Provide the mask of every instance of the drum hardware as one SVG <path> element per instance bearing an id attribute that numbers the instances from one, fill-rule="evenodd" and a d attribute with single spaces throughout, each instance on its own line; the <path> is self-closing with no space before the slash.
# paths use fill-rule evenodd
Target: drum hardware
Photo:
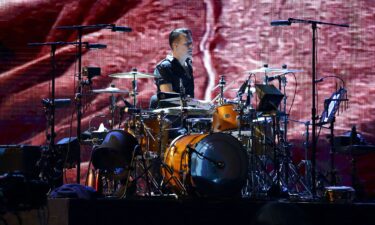
<path id="1" fill-rule="evenodd" d="M 161 168 L 168 172 L 171 176 L 171 181 L 172 179 L 176 183 L 180 182 L 177 178 L 173 176 L 173 172 L 171 172 L 171 169 L 160 159 L 164 153 L 164 148 L 166 148 L 165 138 L 168 138 L 166 126 L 168 127 L 168 123 L 165 119 L 166 116 L 162 110 L 157 116 L 157 124 L 158 128 L 154 127 L 156 124 L 151 123 L 149 122 L 154 122 L 152 114 L 147 114 L 143 115 L 141 114 L 137 115 L 134 119 L 139 122 L 139 127 L 138 125 L 136 129 L 135 136 L 139 137 L 140 144 L 146 142 L 146 146 L 142 144 L 144 148 L 140 160 L 136 161 L 136 166 L 140 169 L 140 173 L 135 180 L 142 178 L 144 178 L 146 187 L 145 192 L 141 193 L 150 196 L 154 195 L 155 193 L 164 194 L 166 184 L 170 183 L 169 181 L 159 184 L 158 179 L 159 174 L 154 168 Z M 182 184 L 179 184 L 181 190 L 185 190 Z M 151 128 L 148 125 L 152 126 Z"/>
<path id="2" fill-rule="evenodd" d="M 106 93 L 111 94 L 109 98 L 109 103 L 110 101 L 109 108 L 111 117 L 110 124 L 110 129 L 114 129 L 115 119 L 115 112 L 117 108 L 117 98 L 113 95 L 116 94 L 121 94 L 128 95 L 129 93 L 129 91 L 125 90 L 121 90 L 117 88 L 116 88 L 114 84 L 111 84 L 110 87 L 102 89 L 95 89 L 90 92 L 95 93 Z M 121 121 L 122 113 L 121 111 L 119 120 Z"/>
<path id="3" fill-rule="evenodd" d="M 136 145 L 133 150 L 131 159 L 130 163 L 129 172 L 128 171 L 127 177 L 125 182 L 125 186 L 122 194 L 120 198 L 125 198 L 127 196 L 127 192 L 130 182 L 136 182 L 136 180 L 131 181 L 130 179 L 131 177 L 131 171 L 135 171 L 134 177 L 137 177 L 136 174 L 136 170 L 135 170 L 136 166 L 136 159 L 135 155 L 140 151 L 140 146 L 138 145 Z"/>
<path id="4" fill-rule="evenodd" d="M 49 46 L 51 50 L 50 49 L 51 55 L 51 69 L 52 67 L 51 74 L 51 98 L 49 99 L 48 104 L 44 104 L 45 112 L 47 119 L 46 133 L 46 137 L 48 145 L 48 150 L 45 155 L 52 155 L 55 150 L 55 140 L 56 136 L 55 129 L 55 115 L 56 105 L 55 88 L 57 67 L 56 58 L 56 52 L 57 46 L 67 45 L 71 44 L 79 46 L 82 51 L 82 44 L 81 40 L 78 42 L 57 42 L 35 43 L 28 43 L 28 46 Z M 77 183 L 81 182 L 80 181 L 80 156 L 78 156 L 77 165 Z M 63 183 L 62 179 L 58 180 L 60 181 L 50 183 L 49 186 L 53 187 L 57 184 L 58 187 Z M 78 142 L 80 142 L 81 133 L 77 125 Z M 77 107 L 80 106 L 81 92 L 77 99 L 78 101 Z M 80 118 L 80 112 L 77 116 L 77 122 Z M 79 68 L 79 79 L 81 72 L 81 68 Z M 48 128 L 51 129 L 48 134 Z M 79 87 L 81 87 L 81 83 L 79 83 Z M 47 103 L 47 102 L 42 101 L 42 103 Z M 46 174 L 47 177 L 51 174 Z M 62 173 L 60 177 L 63 178 Z M 77 150 L 80 152 L 80 149 Z M 78 65 L 81 66 L 81 64 Z"/>
<path id="5" fill-rule="evenodd" d="M 220 92 L 219 104 L 223 104 L 224 102 L 224 89 L 226 82 L 224 76 L 225 75 L 222 75 L 219 82 Z"/>
<path id="6" fill-rule="evenodd" d="M 82 65 L 82 48 L 84 44 L 88 48 L 94 48 L 101 49 L 106 48 L 106 45 L 98 44 L 90 44 L 87 42 L 82 42 L 83 31 L 89 29 L 112 29 L 113 31 L 117 31 L 130 32 L 131 28 L 127 27 L 123 27 L 117 26 L 113 24 L 99 24 L 95 25 L 84 25 L 62 26 L 58 26 L 57 29 L 70 30 L 77 31 L 77 42 L 73 42 L 67 43 L 77 45 L 77 61 L 78 59 L 77 73 L 75 75 L 77 74 L 78 88 L 76 95 L 77 127 L 77 132 L 78 141 L 81 142 L 81 131 L 82 109 L 82 102 L 83 88 L 88 82 L 82 82 L 82 72 L 83 74 Z M 81 160 L 80 156 L 77 165 L 77 172 L 76 181 L 79 185 L 80 181 L 80 168 Z"/>
<path id="7" fill-rule="evenodd" d="M 219 99 L 222 95 L 223 96 L 224 93 L 236 82 L 234 80 L 232 81 L 221 91 L 220 92 L 220 93 L 211 100 L 210 103 L 215 103 L 218 99 L 220 100 L 219 101 L 218 103 L 221 104 L 225 104 L 226 102 L 224 98 L 224 96 L 222 99 Z M 220 87 L 221 84 L 220 83 L 213 89 L 216 89 L 216 87 Z"/>
<path id="8" fill-rule="evenodd" d="M 183 181 L 182 181 L 175 175 L 174 170 L 161 159 L 159 159 L 160 165 L 161 165 L 161 169 L 162 171 L 166 171 L 169 176 L 170 176 L 165 182 L 163 178 L 163 180 L 161 184 L 161 190 L 165 190 L 166 186 L 172 183 L 170 182 L 173 180 L 178 189 L 178 194 L 183 195 L 183 196 L 188 194 L 188 190 L 186 188 L 184 184 L 186 179 L 186 176 L 182 176 L 184 177 Z M 165 177 L 165 173 L 164 176 L 162 177 Z"/>
<path id="9" fill-rule="evenodd" d="M 275 75 L 273 77 L 269 77 L 265 73 L 265 81 L 266 85 L 256 85 L 257 91 L 260 101 L 258 108 L 259 111 L 272 111 L 276 110 L 280 107 L 281 112 L 273 115 L 274 133 L 274 143 L 278 143 L 274 147 L 274 161 L 276 181 L 275 194 L 282 194 L 283 191 L 292 191 L 288 188 L 297 187 L 296 182 L 300 183 L 303 188 L 308 190 L 308 186 L 302 181 L 300 182 L 299 176 L 296 170 L 296 168 L 291 159 L 290 149 L 291 145 L 287 142 L 287 134 L 288 116 L 286 112 L 286 102 L 287 98 L 286 93 L 286 88 L 287 80 L 285 75 L 294 72 L 300 72 L 300 70 L 288 70 L 284 64 L 282 70 L 276 72 L 281 72 L 281 74 Z M 279 90 L 272 85 L 268 85 L 268 82 L 273 80 L 278 78 L 279 84 Z M 296 178 L 291 184 L 289 181 L 290 176 L 292 178 Z M 281 129 L 281 121 L 283 121 L 283 129 Z M 280 105 L 281 100 L 283 100 L 283 104 Z M 277 154 L 279 150 L 281 154 Z M 283 91 L 283 94 L 280 92 Z"/>
<path id="10" fill-rule="evenodd" d="M 309 159 L 308 153 L 309 151 L 309 127 L 311 124 L 311 122 L 309 121 L 305 121 L 307 122 L 295 120 L 288 118 L 288 121 L 299 123 L 304 125 L 305 127 L 305 131 L 303 135 L 305 137 L 305 141 L 303 142 L 304 154 L 304 160 L 300 160 L 302 161 L 297 165 L 297 169 L 298 168 L 304 167 L 304 177 L 301 178 L 304 182 L 306 186 L 306 190 L 309 195 L 312 196 L 312 194 L 311 190 L 312 186 L 311 182 L 312 182 L 311 162 Z"/>
<path id="11" fill-rule="evenodd" d="M 311 93 L 312 99 L 311 117 L 312 125 L 312 147 L 311 145 L 312 151 L 312 190 L 313 198 L 317 197 L 316 196 L 316 148 L 317 144 L 316 125 L 317 114 L 316 105 L 316 85 L 317 81 L 316 70 L 316 61 L 317 57 L 316 50 L 316 36 L 318 25 L 325 25 L 343 27 L 349 28 L 349 24 L 338 24 L 330 23 L 319 21 L 288 18 L 288 20 L 281 21 L 271 21 L 272 26 L 286 25 L 290 25 L 293 23 L 300 23 L 307 24 L 311 25 L 312 33 L 312 49 L 311 53 L 312 57 L 312 78 L 311 76 L 312 82 L 311 81 L 312 89 L 312 95 Z"/>

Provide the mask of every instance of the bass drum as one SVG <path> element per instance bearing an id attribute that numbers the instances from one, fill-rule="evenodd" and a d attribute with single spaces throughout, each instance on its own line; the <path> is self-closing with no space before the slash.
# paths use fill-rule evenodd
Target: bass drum
<path id="1" fill-rule="evenodd" d="M 215 133 L 211 134 L 194 134 L 177 137 L 166 151 L 164 159 L 166 166 L 162 167 L 163 182 L 171 188 L 175 193 L 183 193 L 183 189 L 179 183 L 182 183 L 189 194 L 193 193 L 199 196 L 204 196 L 208 197 L 215 196 L 231 196 L 240 195 L 241 190 L 245 183 L 247 177 L 248 167 L 248 155 L 240 142 L 231 135 L 222 133 Z"/>

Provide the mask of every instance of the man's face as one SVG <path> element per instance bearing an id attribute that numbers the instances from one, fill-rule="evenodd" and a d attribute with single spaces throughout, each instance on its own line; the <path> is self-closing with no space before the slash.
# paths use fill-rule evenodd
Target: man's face
<path id="1" fill-rule="evenodd" d="M 174 49 L 174 53 L 179 57 L 192 57 L 193 47 L 193 41 L 191 36 L 190 35 L 180 34 L 179 38 L 175 43 Z"/>

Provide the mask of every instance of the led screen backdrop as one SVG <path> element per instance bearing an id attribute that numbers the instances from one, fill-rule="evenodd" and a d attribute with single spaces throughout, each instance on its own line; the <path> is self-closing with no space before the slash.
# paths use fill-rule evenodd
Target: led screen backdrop
<path id="1" fill-rule="evenodd" d="M 112 32 L 108 30 L 85 30 L 83 41 L 106 44 L 106 49 L 84 51 L 83 66 L 101 66 L 102 76 L 93 78 L 93 89 L 104 88 L 112 84 L 119 88 L 130 90 L 131 80 L 109 78 L 109 74 L 129 71 L 135 67 L 140 71 L 152 73 L 155 65 L 169 53 L 168 35 L 171 30 L 178 27 L 188 27 L 192 29 L 194 42 L 194 56 L 195 96 L 200 99 L 210 99 L 218 94 L 218 90 L 211 90 L 218 82 L 220 75 L 225 75 L 227 82 L 234 81 L 233 88 L 238 87 L 247 77 L 246 71 L 261 67 L 266 63 L 271 67 L 280 67 L 285 64 L 292 69 L 300 69 L 304 71 L 288 78 L 286 90 L 288 97 L 288 110 L 293 102 L 290 116 L 293 120 L 306 121 L 311 119 L 311 26 L 303 24 L 294 24 L 288 27 L 271 27 L 269 21 L 290 18 L 309 19 L 337 23 L 349 23 L 351 28 L 318 26 L 317 76 L 337 75 L 344 79 L 348 93 L 349 107 L 336 118 L 335 133 L 340 134 L 349 130 L 354 124 L 370 143 L 375 141 L 375 86 L 373 81 L 375 56 L 375 2 L 370 0 L 304 1 L 281 1 L 261 0 L 249 1 L 185 0 L 177 1 L 73 0 L 60 1 L 54 0 L 0 0 L 0 125 L 1 129 L 0 144 L 27 144 L 44 145 L 46 122 L 41 99 L 50 97 L 51 83 L 50 49 L 46 47 L 27 47 L 28 42 L 76 41 L 75 31 L 54 29 L 62 25 L 80 25 L 112 23 L 132 27 L 133 33 Z M 77 86 L 75 73 L 77 66 L 75 46 L 59 47 L 56 54 L 57 64 L 56 94 L 57 98 L 74 98 Z M 109 118 L 109 94 L 87 94 L 83 96 L 83 112 L 82 129 L 87 130 L 90 125 L 96 127 L 102 122 L 106 124 Z M 70 107 L 58 109 L 56 119 L 57 139 L 75 134 L 76 125 L 74 103 Z M 303 155 L 302 146 L 304 126 L 295 122 L 289 122 L 289 138 L 294 145 L 294 156 Z M 318 114 L 322 112 L 324 99 L 329 97 L 340 83 L 334 79 L 327 79 L 318 84 Z M 374 179 L 372 161 L 375 157 L 371 155 L 359 158 L 359 172 L 368 189 L 373 189 L 369 180 Z M 147 107 L 149 98 L 156 90 L 153 79 L 141 79 L 138 84 L 140 106 Z M 324 171 L 327 167 L 328 151 L 327 130 L 322 130 L 318 147 L 318 167 Z M 348 182 L 350 169 L 349 158 L 339 156 L 339 167 L 343 182 Z M 225 96 L 232 99 L 236 93 L 228 89 Z M 123 106 L 122 100 L 118 97 L 117 106 Z M 262 75 L 257 75 L 257 82 L 262 82 Z M 83 92 L 89 93 L 89 86 Z M 130 101 L 131 97 L 123 96 Z"/>

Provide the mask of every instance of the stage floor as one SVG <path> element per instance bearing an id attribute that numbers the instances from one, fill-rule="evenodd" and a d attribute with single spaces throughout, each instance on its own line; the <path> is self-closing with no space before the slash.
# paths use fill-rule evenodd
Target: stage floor
<path id="1" fill-rule="evenodd" d="M 140 198 L 138 199 L 102 199 L 92 200 L 70 199 L 48 199 L 48 206 L 43 210 L 33 210 L 26 212 L 19 212 L 19 221 L 14 213 L 7 213 L 3 217 L 9 225 L 14 224 L 20 224 L 79 225 L 131 224 L 166 225 L 172 224 L 176 225 L 191 224 L 197 225 L 220 224 L 247 225 L 254 224 L 254 220 L 260 214 L 259 210 L 265 205 L 276 201 L 257 201 L 249 199 L 182 199 Z M 315 202 L 292 202 L 285 200 L 277 200 L 280 212 L 275 212 L 275 207 L 272 212 L 262 211 L 262 216 L 287 218 L 297 221 L 302 219 L 306 224 L 317 225 L 331 225 L 335 224 L 346 225 L 366 225 L 375 224 L 375 203 L 354 203 L 338 204 Z"/>

